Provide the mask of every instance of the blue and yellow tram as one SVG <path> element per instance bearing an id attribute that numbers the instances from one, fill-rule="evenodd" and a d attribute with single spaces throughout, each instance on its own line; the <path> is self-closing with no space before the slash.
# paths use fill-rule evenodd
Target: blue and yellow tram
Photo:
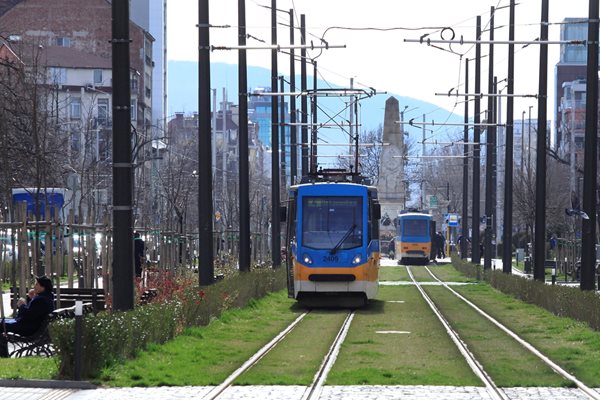
<path id="1" fill-rule="evenodd" d="M 429 262 L 432 246 L 431 226 L 432 216 L 428 214 L 413 212 L 409 212 L 398 216 L 396 223 L 395 252 L 395 259 L 399 261 L 399 264 L 421 264 L 425 265 Z"/>
<path id="2" fill-rule="evenodd" d="M 359 306 L 377 295 L 380 251 L 379 246 L 379 230 L 380 206 L 377 200 L 376 188 L 357 183 L 343 182 L 313 182 L 290 187 L 287 209 L 287 253 L 286 264 L 288 272 L 288 293 L 290 297 L 309 304 L 316 299 L 317 304 L 324 300 L 330 305 L 333 298 L 333 305 L 341 304 L 349 298 L 353 298 Z"/>

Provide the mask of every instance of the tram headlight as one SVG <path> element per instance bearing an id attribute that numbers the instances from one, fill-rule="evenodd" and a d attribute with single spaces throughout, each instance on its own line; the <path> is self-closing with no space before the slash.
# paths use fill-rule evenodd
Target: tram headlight
<path id="1" fill-rule="evenodd" d="M 302 259 L 304 263 L 309 265 L 313 263 L 313 259 L 308 255 L 310 254 L 304 253 L 302 257 Z"/>
<path id="2" fill-rule="evenodd" d="M 360 264 L 362 260 L 362 258 L 361 254 L 357 254 L 353 257 L 352 262 L 352 264 L 355 265 Z"/>

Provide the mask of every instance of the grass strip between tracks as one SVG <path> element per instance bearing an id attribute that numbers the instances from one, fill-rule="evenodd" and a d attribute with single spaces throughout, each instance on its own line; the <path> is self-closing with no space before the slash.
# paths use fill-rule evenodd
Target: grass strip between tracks
<path id="1" fill-rule="evenodd" d="M 477 285 L 468 287 L 455 287 L 454 289 L 470 300 L 532 345 L 556 363 L 590 387 L 600 387 L 600 332 L 594 331 L 585 324 L 568 318 L 558 317 L 547 311 L 534 305 L 528 304 L 499 292 L 487 285 Z"/>
<path id="2" fill-rule="evenodd" d="M 133 359 L 112 368 L 103 371 L 100 383 L 110 386 L 124 387 L 133 386 L 143 387 L 158 386 L 193 386 L 218 385 L 265 344 L 293 321 L 301 312 L 293 300 L 287 299 L 287 294 L 282 291 L 251 302 L 247 308 L 226 311 L 219 319 L 211 322 L 208 326 L 188 329 L 181 335 L 163 345 L 153 345 Z"/>
<path id="3" fill-rule="evenodd" d="M 553 387 L 570 386 L 569 382 L 561 378 L 533 354 L 524 349 L 521 345 L 490 322 L 468 305 L 445 288 L 440 286 L 422 286 L 460 337 L 496 384 L 502 387 L 532 386 Z"/>
<path id="4" fill-rule="evenodd" d="M 390 266 L 380 267 L 379 274 L 379 281 L 409 281 L 410 279 L 405 267 L 396 265 L 397 266 Z"/>
<path id="5" fill-rule="evenodd" d="M 428 267 L 437 278 L 445 282 L 475 283 L 479 281 L 475 279 L 467 277 L 458 271 L 450 264 L 443 264 L 441 265 L 434 265 Z M 422 267 L 414 267 L 410 270 L 413 272 L 426 269 Z M 426 274 L 429 276 L 429 273 Z"/>
<path id="6" fill-rule="evenodd" d="M 473 373 L 445 331 L 442 325 L 432 312 L 414 285 L 380 287 L 378 299 L 365 308 L 357 311 L 338 358 L 325 384 L 332 385 L 437 385 L 478 386 L 483 385 Z M 394 333 L 377 333 L 386 331 Z"/>
<path id="7" fill-rule="evenodd" d="M 317 371 L 334 340 L 348 313 L 348 310 L 312 310 L 302 321 L 287 337 L 246 373 L 236 380 L 234 384 L 247 385 L 310 385 Z"/>

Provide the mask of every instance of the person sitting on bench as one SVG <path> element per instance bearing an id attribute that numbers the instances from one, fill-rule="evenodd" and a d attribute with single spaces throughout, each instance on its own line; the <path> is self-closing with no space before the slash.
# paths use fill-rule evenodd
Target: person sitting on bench
<path id="1" fill-rule="evenodd" d="M 20 302 L 16 319 L 6 319 L 3 322 L 4 335 L 0 335 L 0 357 L 8 357 L 8 349 L 6 337 L 6 333 L 16 333 L 23 336 L 27 336 L 31 335 L 37 331 L 48 316 L 54 309 L 54 298 L 52 281 L 46 276 L 36 277 L 36 283 L 34 287 L 35 295 L 28 303 Z"/>

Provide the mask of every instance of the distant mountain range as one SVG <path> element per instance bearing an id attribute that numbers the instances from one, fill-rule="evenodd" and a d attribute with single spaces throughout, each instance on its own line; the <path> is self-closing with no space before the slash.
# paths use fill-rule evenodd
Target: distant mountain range
<path id="1" fill-rule="evenodd" d="M 429 122 L 433 120 L 438 123 L 449 122 L 462 122 L 464 117 L 456 115 L 433 104 L 409 97 L 389 93 L 375 96 L 361 101 L 360 122 L 362 126 L 362 131 L 376 129 L 383 124 L 385 102 L 391 95 L 398 99 L 401 110 L 406 106 L 409 112 L 404 119 L 415 118 L 415 121 L 421 122 L 423 113 L 427 113 L 426 120 Z M 197 111 L 197 96 L 198 70 L 196 62 L 186 61 L 168 61 L 168 93 L 169 115 L 179 112 L 191 113 Z M 211 68 L 211 86 L 217 89 L 217 98 L 222 102 L 222 89 L 226 87 L 228 95 L 228 101 L 238 104 L 238 65 L 219 63 L 212 63 Z M 249 89 L 270 87 L 271 79 L 270 70 L 260 67 L 250 66 L 248 70 L 248 85 Z M 319 97 L 319 102 L 325 105 L 335 113 L 343 108 L 338 99 L 330 98 L 324 99 Z M 421 127 L 412 127 L 407 129 L 413 140 L 421 140 L 422 131 Z M 330 88 L 329 84 L 319 79 L 317 87 L 322 88 Z M 456 128 L 448 130 L 454 132 L 461 132 L 463 128 Z M 312 76 L 308 76 L 309 87 L 312 87 Z M 297 76 L 298 86 L 301 78 Z"/>

